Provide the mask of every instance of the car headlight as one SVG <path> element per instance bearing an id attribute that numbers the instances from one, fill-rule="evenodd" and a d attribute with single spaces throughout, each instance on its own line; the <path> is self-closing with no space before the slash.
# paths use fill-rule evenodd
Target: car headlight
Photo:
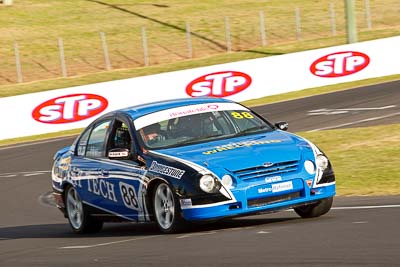
<path id="1" fill-rule="evenodd" d="M 213 193 L 218 191 L 220 186 L 216 179 L 212 176 L 208 174 L 204 175 L 200 178 L 200 187 L 204 192 L 209 193 Z"/>
<path id="2" fill-rule="evenodd" d="M 328 158 L 323 155 L 317 155 L 316 159 L 316 163 L 317 167 L 323 171 L 327 168 L 329 163 L 328 162 Z"/>
<path id="3" fill-rule="evenodd" d="M 305 170 L 310 174 L 315 174 L 315 166 L 313 162 L 309 160 L 306 160 L 304 163 Z"/>
<path id="4" fill-rule="evenodd" d="M 228 189 L 234 188 L 233 187 L 233 180 L 231 176 L 227 174 L 223 176 L 221 180 L 222 181 L 222 185 L 226 187 Z"/>

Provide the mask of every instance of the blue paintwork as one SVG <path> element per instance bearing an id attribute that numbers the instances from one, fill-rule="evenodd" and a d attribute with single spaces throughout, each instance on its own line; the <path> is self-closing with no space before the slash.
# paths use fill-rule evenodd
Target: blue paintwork
<path id="1" fill-rule="evenodd" d="M 205 166 L 212 170 L 216 165 L 230 170 L 235 170 L 242 169 L 257 165 L 261 165 L 266 162 L 278 162 L 294 160 L 300 160 L 304 147 L 296 146 L 300 142 L 299 138 L 288 133 L 276 130 L 278 131 L 269 132 L 248 136 L 232 138 L 194 145 L 182 147 L 160 150 L 159 152 L 194 162 L 200 165 L 204 165 L 204 162 L 208 162 Z M 249 146 L 245 146 L 225 151 L 215 152 L 220 147 L 232 144 L 240 143 L 249 144 Z M 271 141 L 269 140 L 279 140 L 279 143 L 268 143 L 260 145 L 250 145 L 253 142 L 258 143 Z M 308 149 L 312 156 L 312 149 L 308 148 Z M 210 152 L 213 154 L 204 154 Z"/>
<path id="2" fill-rule="evenodd" d="M 276 130 L 261 133 L 172 148 L 149 151 L 142 150 L 139 143 L 135 143 L 137 153 L 142 159 L 142 163 L 129 160 L 111 160 L 105 157 L 93 159 L 75 156 L 76 142 L 70 147 L 62 149 L 55 154 L 55 162 L 53 172 L 53 187 L 56 192 L 63 192 L 67 186 L 74 186 L 84 202 L 102 212 L 109 213 L 121 218 L 134 221 L 148 221 L 152 219 L 151 208 L 151 189 L 155 182 L 162 180 L 170 184 L 180 201 L 190 200 L 191 204 L 182 206 L 182 215 L 187 220 L 204 220 L 272 211 L 317 201 L 335 195 L 334 177 L 331 168 L 322 176 L 331 175 L 333 180 L 326 184 L 317 185 L 313 175 L 306 172 L 304 168 L 304 160 L 315 161 L 315 149 L 311 143 L 291 133 Z M 157 111 L 181 106 L 208 103 L 232 103 L 228 99 L 192 98 L 160 102 L 127 108 L 102 117 L 124 116 L 132 120 Z M 246 180 L 238 177 L 238 171 L 269 163 L 280 163 L 282 162 L 295 162 L 296 166 L 291 172 L 267 175 Z M 210 172 L 220 180 L 226 173 L 234 178 L 234 188 L 226 188 L 228 197 L 221 193 L 207 194 L 198 187 L 201 172 Z M 248 201 L 288 194 L 297 192 L 300 196 L 295 199 L 282 201 L 260 206 L 248 207 Z M 180 179 L 149 170 L 154 162 L 161 166 L 172 167 L 185 172 Z M 272 188 L 283 183 L 290 183 L 290 187 L 275 192 Z M 311 187 L 307 184 L 307 180 L 313 182 Z"/>

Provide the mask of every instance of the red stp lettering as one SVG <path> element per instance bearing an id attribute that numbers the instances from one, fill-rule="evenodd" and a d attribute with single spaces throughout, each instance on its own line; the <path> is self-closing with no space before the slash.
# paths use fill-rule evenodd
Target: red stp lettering
<path id="1" fill-rule="evenodd" d="M 189 96 L 196 97 L 208 96 L 219 97 L 226 97 L 240 92 L 248 88 L 252 81 L 251 77 L 245 73 L 234 71 L 226 71 L 222 72 L 218 72 L 205 75 L 198 78 L 192 81 L 186 88 L 186 92 Z"/>
<path id="2" fill-rule="evenodd" d="M 70 123 L 86 119 L 94 116 L 100 113 L 106 109 L 108 105 L 108 101 L 102 96 L 91 94 L 72 94 L 51 99 L 41 104 L 34 109 L 31 116 L 37 121 L 44 123 L 55 124 Z"/>
<path id="3" fill-rule="evenodd" d="M 321 77 L 340 77 L 350 75 L 360 71 L 369 65 L 371 59 L 365 54 L 360 52 L 352 51 L 348 51 L 344 52 L 340 52 L 331 54 L 320 58 L 313 63 L 310 67 L 310 71 L 315 75 Z"/>

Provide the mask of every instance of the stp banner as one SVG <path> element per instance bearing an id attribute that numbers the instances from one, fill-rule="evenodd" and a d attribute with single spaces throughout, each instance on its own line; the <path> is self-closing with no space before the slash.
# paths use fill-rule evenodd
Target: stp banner
<path id="1" fill-rule="evenodd" d="M 400 36 L 359 43 L 256 59 L 146 76 L 54 90 L 11 97 L 0 98 L 0 120 L 2 124 L 0 132 L 0 140 L 5 139 L 60 131 L 84 127 L 97 117 L 110 111 L 143 103 L 169 99 L 196 97 L 223 97 L 238 101 L 248 100 L 276 94 L 316 87 L 377 77 L 391 75 L 400 73 Z"/>

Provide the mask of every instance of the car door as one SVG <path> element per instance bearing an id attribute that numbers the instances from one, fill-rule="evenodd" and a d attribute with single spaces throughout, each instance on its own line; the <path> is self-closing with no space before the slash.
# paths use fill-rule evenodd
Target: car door
<path id="1" fill-rule="evenodd" d="M 147 184 L 148 180 L 145 175 L 147 170 L 132 156 L 134 153 L 136 141 L 132 130 L 129 126 L 129 121 L 122 117 L 120 117 L 115 119 L 108 141 L 107 148 L 107 152 L 117 149 L 125 149 L 124 151 L 129 150 L 129 156 L 125 157 L 111 157 L 102 161 L 102 171 L 108 175 L 108 181 L 112 184 L 115 189 L 117 201 L 112 210 L 121 217 L 136 221 L 148 221 L 149 219 L 145 200 Z"/>
<path id="2" fill-rule="evenodd" d="M 84 203 L 103 210 L 112 203 L 118 202 L 117 201 L 115 189 L 107 180 L 108 174 L 102 170 L 102 162 L 105 158 L 106 152 L 106 141 L 109 135 L 110 127 L 112 122 L 112 118 L 107 118 L 96 123 L 82 134 L 76 145 L 75 155 L 71 163 L 71 173 L 74 178 L 77 188 L 82 200 Z"/>

